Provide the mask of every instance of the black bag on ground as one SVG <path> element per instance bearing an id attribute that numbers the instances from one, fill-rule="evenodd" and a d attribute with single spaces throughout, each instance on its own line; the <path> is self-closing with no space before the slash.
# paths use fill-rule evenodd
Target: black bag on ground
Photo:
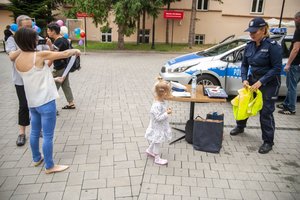
<path id="1" fill-rule="evenodd" d="M 194 120 L 193 137 L 193 146 L 195 150 L 197 150 L 214 153 L 218 153 L 220 150 L 222 146 L 223 134 L 223 130 L 224 124 L 223 120 L 207 119 L 205 119 L 198 117 Z M 224 116 L 223 113 L 221 116 L 222 116 L 224 120 Z M 212 116 L 207 116 L 210 117 Z"/>
<path id="2" fill-rule="evenodd" d="M 188 120 L 185 127 L 185 140 L 190 144 L 194 143 L 193 142 L 193 132 L 194 120 Z"/>

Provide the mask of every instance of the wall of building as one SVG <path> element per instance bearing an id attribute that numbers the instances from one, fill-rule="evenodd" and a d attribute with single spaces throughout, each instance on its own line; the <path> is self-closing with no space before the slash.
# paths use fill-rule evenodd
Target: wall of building
<path id="1" fill-rule="evenodd" d="M 250 20 L 257 16 L 263 17 L 267 20 L 273 18 L 279 19 L 282 5 L 282 0 L 266 0 L 264 6 L 264 12 L 260 14 L 256 13 L 251 13 L 252 0 L 245 0 L 241 1 L 231 0 L 223 0 L 223 5 L 216 1 L 209 1 L 209 7 L 208 11 L 197 11 L 197 18 L 195 30 L 196 34 L 201 34 L 205 35 L 205 43 L 216 43 L 233 34 L 237 36 L 248 34 L 244 32 Z M 188 43 L 188 38 L 190 21 L 191 11 L 191 1 L 182 1 L 171 4 L 171 9 L 184 11 L 184 18 L 181 20 L 174 20 L 174 29 L 173 39 L 174 43 Z M 163 17 L 163 9 L 156 20 L 155 41 L 159 43 L 165 42 L 166 21 Z M 290 0 L 285 2 L 285 7 L 283 15 L 283 22 L 287 22 L 293 20 L 293 17 L 300 5 L 300 0 Z M 150 29 L 150 43 L 152 38 L 152 17 L 146 15 L 146 29 Z M 117 27 L 111 19 L 112 36 L 113 41 L 117 41 Z M 93 29 L 91 37 L 98 41 L 100 41 L 101 34 L 99 29 Z M 130 42 L 136 42 L 136 33 L 129 37 L 125 37 L 125 41 Z M 172 30 L 172 20 L 170 20 L 169 33 L 169 42 L 171 42 Z M 294 27 L 288 27 L 288 34 L 292 34 L 294 31 Z"/>
<path id="2" fill-rule="evenodd" d="M 0 24 L 0 40 L 4 39 L 4 31 L 6 28 L 6 26 L 12 24 L 13 22 L 14 24 L 13 19 L 12 17 L 9 17 L 13 14 L 9 11 L 5 10 L 0 10 L 0 19 L 1 17 Z"/>
<path id="3" fill-rule="evenodd" d="M 195 31 L 196 34 L 201 34 L 205 35 L 205 43 L 216 43 L 233 34 L 237 36 L 248 34 L 243 31 L 246 29 L 249 22 L 253 17 L 258 16 L 264 17 L 266 19 L 275 18 L 279 19 L 282 5 L 282 0 L 265 0 L 264 11 L 262 14 L 255 13 L 251 13 L 251 8 L 252 0 L 223 0 L 223 5 L 216 1 L 210 0 L 209 2 L 208 11 L 202 11 L 198 10 L 196 15 L 197 17 Z M 182 0 L 182 1 L 171 3 L 171 9 L 184 11 L 184 18 L 181 20 L 174 20 L 173 35 L 173 39 L 174 43 L 187 43 L 188 39 L 191 11 L 191 0 Z M 166 39 L 165 33 L 166 31 L 166 19 L 163 18 L 163 8 L 160 14 L 156 20 L 155 42 L 160 43 L 164 43 Z M 294 14 L 299 11 L 300 4 L 300 0 L 289 0 L 285 2 L 285 6 L 283 16 L 283 21 L 285 22 L 293 20 Z M 87 26 L 87 36 L 88 40 L 101 41 L 101 33 L 100 29 L 101 25 L 97 27 L 92 23 L 92 18 L 86 18 Z M 3 38 L 3 31 L 6 25 L 12 23 L 11 13 L 4 10 L 0 10 L 0 14 L 1 18 L 0 25 L 1 30 L 0 37 Z M 109 20 L 110 26 L 112 29 L 112 41 L 116 42 L 118 40 L 117 25 L 113 23 L 115 15 L 111 14 Z M 152 39 L 152 17 L 147 15 L 146 16 L 146 29 L 150 29 L 150 43 Z M 136 42 L 137 32 L 129 37 L 125 37 L 125 42 Z M 170 20 L 169 33 L 169 42 L 171 42 L 172 36 L 172 20 Z M 288 33 L 291 34 L 294 32 L 294 27 L 288 27 Z M 142 16 L 141 18 L 141 26 L 142 24 Z M 5 0 L 0 0 L 0 1 L 7 1 Z"/>

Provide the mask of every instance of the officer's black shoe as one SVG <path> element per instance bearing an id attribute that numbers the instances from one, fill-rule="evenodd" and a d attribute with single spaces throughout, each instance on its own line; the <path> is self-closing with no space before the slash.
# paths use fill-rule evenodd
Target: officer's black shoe
<path id="1" fill-rule="evenodd" d="M 258 152 L 261 154 L 265 154 L 272 150 L 273 143 L 268 143 L 264 142 L 261 147 L 260 147 Z"/>
<path id="2" fill-rule="evenodd" d="M 230 131 L 230 135 L 234 136 L 244 132 L 244 128 L 241 128 L 237 126 L 235 128 Z"/>
<path id="3" fill-rule="evenodd" d="M 23 146 L 26 142 L 26 135 L 24 134 L 20 134 L 17 139 L 16 144 L 18 146 Z"/>

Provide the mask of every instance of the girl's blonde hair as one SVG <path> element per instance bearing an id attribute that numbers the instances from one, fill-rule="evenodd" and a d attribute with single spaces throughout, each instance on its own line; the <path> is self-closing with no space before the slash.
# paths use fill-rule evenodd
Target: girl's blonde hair
<path id="1" fill-rule="evenodd" d="M 164 96 L 170 96 L 171 92 L 171 88 L 169 83 L 161 78 L 162 77 L 158 77 L 157 80 L 156 84 L 155 82 L 154 92 L 155 90 L 155 95 L 156 97 L 160 97 L 160 98 Z"/>

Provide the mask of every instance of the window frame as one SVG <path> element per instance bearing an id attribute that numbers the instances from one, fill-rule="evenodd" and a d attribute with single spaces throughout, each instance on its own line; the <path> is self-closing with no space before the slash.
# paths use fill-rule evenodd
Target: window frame
<path id="1" fill-rule="evenodd" d="M 205 43 L 205 34 L 195 34 L 194 43 L 196 45 L 206 44 Z M 200 39 L 197 40 L 196 37 L 199 36 L 199 38 L 203 37 L 203 39 L 202 40 Z M 202 41 L 202 43 L 200 42 Z"/>
<path id="2" fill-rule="evenodd" d="M 108 32 L 101 32 L 101 36 L 100 41 L 103 43 L 112 43 L 112 27 L 111 29 L 110 27 Z M 111 37 L 111 41 L 108 41 L 108 37 L 110 36 Z M 103 36 L 105 36 L 105 41 L 101 40 L 103 39 Z"/>
<path id="3" fill-rule="evenodd" d="M 257 14 L 263 14 L 264 12 L 264 10 L 265 0 L 252 0 L 250 9 L 250 13 Z M 262 7 L 260 13 L 258 10 L 260 1 L 262 1 Z M 253 12 L 252 10 L 254 2 L 255 1 L 256 1 L 255 9 Z"/>
<path id="4" fill-rule="evenodd" d="M 145 44 L 149 44 L 150 42 L 151 29 L 145 29 Z M 142 43 L 142 33 L 143 29 L 139 29 L 139 42 Z M 149 34 L 147 34 L 147 31 L 149 31 Z"/>
<path id="5" fill-rule="evenodd" d="M 201 11 L 208 11 L 209 5 L 209 0 L 201 0 L 197 0 L 197 3 L 196 10 Z M 207 8 L 206 9 L 204 8 L 205 2 L 206 1 L 207 1 Z M 199 10 L 198 6 L 199 8 L 199 2 L 202 1 L 202 4 Z"/>

